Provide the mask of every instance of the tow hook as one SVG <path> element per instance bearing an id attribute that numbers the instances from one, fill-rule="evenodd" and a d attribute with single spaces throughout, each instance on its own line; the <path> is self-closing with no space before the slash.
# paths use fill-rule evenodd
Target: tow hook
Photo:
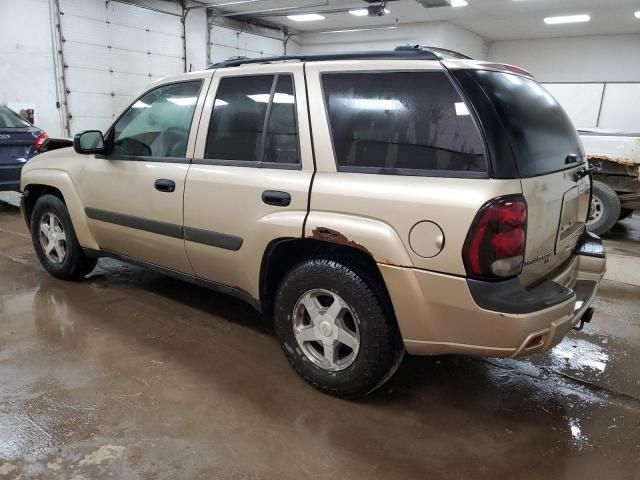
<path id="1" fill-rule="evenodd" d="M 593 316 L 594 311 L 594 307 L 589 307 L 585 312 L 581 318 L 580 321 L 580 325 L 577 327 L 573 327 L 574 330 L 579 331 L 583 330 L 585 322 L 586 323 L 590 323 L 591 320 Z"/>

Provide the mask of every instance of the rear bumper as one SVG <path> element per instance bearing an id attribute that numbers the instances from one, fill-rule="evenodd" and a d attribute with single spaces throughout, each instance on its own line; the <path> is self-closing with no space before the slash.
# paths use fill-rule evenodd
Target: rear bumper
<path id="1" fill-rule="evenodd" d="M 499 357 L 517 357 L 548 350 L 557 344 L 580 320 L 590 307 L 606 268 L 606 257 L 600 239 L 593 235 L 585 235 L 565 268 L 554 277 L 531 289 L 524 289 L 517 279 L 505 282 L 490 283 L 470 281 L 463 278 L 415 269 L 379 265 L 390 295 L 407 352 L 418 355 L 465 354 Z"/>
<path id="2" fill-rule="evenodd" d="M 20 187 L 20 179 L 22 168 L 24 164 L 20 163 L 21 164 L 0 165 L 0 191 L 19 191 Z"/>

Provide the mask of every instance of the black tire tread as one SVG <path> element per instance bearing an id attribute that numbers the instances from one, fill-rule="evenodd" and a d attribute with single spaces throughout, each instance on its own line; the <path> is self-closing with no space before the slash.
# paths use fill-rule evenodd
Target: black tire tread
<path id="1" fill-rule="evenodd" d="M 46 194 L 37 199 L 32 212 L 30 228 L 33 246 L 40 262 L 48 273 L 57 278 L 64 280 L 81 280 L 94 269 L 97 263 L 97 258 L 93 258 L 86 256 L 78 242 L 68 210 L 65 204 L 59 197 L 50 194 Z M 64 224 L 65 231 L 67 238 L 67 257 L 61 266 L 54 266 L 50 264 L 40 246 L 38 236 L 39 220 L 46 210 L 53 210 Z"/>
<path id="2" fill-rule="evenodd" d="M 621 212 L 621 205 L 620 200 L 616 192 L 608 184 L 595 180 L 593 181 L 593 194 L 598 196 L 602 202 L 604 210 L 602 219 L 597 223 L 587 226 L 588 230 L 598 235 L 601 235 L 607 232 L 618 222 Z"/>
<path id="3" fill-rule="evenodd" d="M 325 393 L 342 398 L 356 398 L 369 394 L 387 381 L 399 367 L 404 354 L 404 349 L 395 320 L 390 318 L 377 281 L 359 269 L 333 259 L 319 257 L 308 259 L 293 267 L 279 286 L 276 296 L 275 323 L 277 332 L 283 351 L 289 362 L 300 377 L 313 387 Z M 366 374 L 345 385 L 332 385 L 318 380 L 320 370 L 307 361 L 297 361 L 296 352 L 291 352 L 286 342 L 288 329 L 291 329 L 291 320 L 283 314 L 283 308 L 292 309 L 293 305 L 283 306 L 281 302 L 285 291 L 299 289 L 300 282 L 319 274 L 327 280 L 349 285 L 369 308 L 364 311 L 357 312 L 359 318 L 368 317 L 367 327 L 373 340 L 368 347 L 370 351 L 363 351 L 363 344 L 356 363 L 361 360 L 360 356 L 364 354 L 370 357 L 365 360 L 368 366 Z M 328 372 L 320 372 L 328 375 Z"/>

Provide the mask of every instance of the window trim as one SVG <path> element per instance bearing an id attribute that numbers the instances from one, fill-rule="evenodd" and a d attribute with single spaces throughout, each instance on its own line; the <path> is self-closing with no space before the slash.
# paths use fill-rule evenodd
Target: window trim
<path id="1" fill-rule="evenodd" d="M 324 107 L 324 111 L 329 132 L 335 167 L 337 172 L 386 175 L 408 176 L 461 178 L 490 178 L 490 159 L 484 132 L 477 117 L 477 113 L 468 99 L 455 80 L 446 69 L 383 69 L 361 70 L 339 70 L 323 71 L 319 73 L 320 79 L 320 84 Z M 324 83 L 324 76 L 329 75 L 356 74 L 397 73 L 427 73 L 429 72 L 442 73 L 448 80 L 468 108 L 470 115 L 481 141 L 485 165 L 485 170 L 480 172 L 459 170 L 446 170 L 395 168 L 360 166 L 339 166 L 338 159 L 335 147 L 335 142 L 329 114 L 327 94 Z"/>
<path id="2" fill-rule="evenodd" d="M 134 98 L 121 113 L 112 123 L 104 136 L 107 147 L 107 153 L 95 156 L 100 159 L 131 161 L 140 161 L 160 163 L 176 163 L 187 164 L 191 163 L 192 157 L 187 156 L 185 151 L 185 157 L 140 156 L 136 155 L 114 155 L 109 151 L 113 145 L 113 138 L 115 134 L 115 126 L 132 107 L 135 103 L 148 94 L 158 89 L 170 86 L 200 82 L 200 86 L 189 126 L 189 134 L 187 138 L 187 146 L 190 138 L 198 102 L 202 94 L 206 77 L 198 77 L 198 78 L 183 80 L 178 80 L 157 85 Z"/>
<path id="3" fill-rule="evenodd" d="M 256 73 L 240 75 L 226 75 L 220 76 L 213 101 L 213 105 L 215 105 L 221 81 L 227 78 L 235 79 L 236 78 L 258 76 L 272 76 L 273 80 L 271 85 L 269 101 L 265 115 L 259 153 L 260 160 L 244 160 L 211 158 L 193 158 L 192 163 L 200 165 L 211 165 L 245 167 L 294 170 L 302 170 L 302 164 L 300 138 L 300 131 L 298 119 L 298 97 L 295 82 L 295 72 L 272 72 L 270 73 Z M 294 100 L 294 118 L 296 134 L 297 158 L 297 163 L 290 163 L 270 162 L 264 160 L 266 143 L 274 96 L 275 96 L 278 80 L 281 75 L 290 77 L 292 85 Z M 210 132 L 210 127 L 213 120 L 214 109 L 212 108 L 207 129 L 207 136 L 205 142 L 205 157 L 207 153 L 207 145 Z"/>

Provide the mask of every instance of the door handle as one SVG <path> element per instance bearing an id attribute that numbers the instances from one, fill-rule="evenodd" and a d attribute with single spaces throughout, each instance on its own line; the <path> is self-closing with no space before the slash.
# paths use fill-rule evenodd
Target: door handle
<path id="1" fill-rule="evenodd" d="M 175 191 L 175 182 L 171 180 L 167 179 L 157 179 L 154 184 L 156 190 L 169 193 Z"/>
<path id="2" fill-rule="evenodd" d="M 266 204 L 276 206 L 280 206 L 284 207 L 290 205 L 291 201 L 291 197 L 289 193 L 280 191 L 275 191 L 267 190 L 262 193 L 262 201 Z"/>

